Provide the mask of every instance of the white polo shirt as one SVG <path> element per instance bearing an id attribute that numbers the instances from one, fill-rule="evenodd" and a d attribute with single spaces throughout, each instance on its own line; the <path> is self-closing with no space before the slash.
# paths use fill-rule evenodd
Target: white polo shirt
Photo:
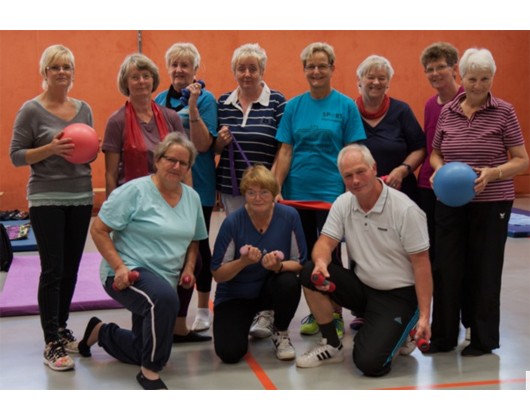
<path id="1" fill-rule="evenodd" d="M 322 231 L 324 235 L 338 241 L 345 239 L 348 257 L 356 262 L 355 273 L 364 284 L 377 290 L 387 290 L 414 285 L 414 275 L 409 254 L 415 254 L 429 249 L 429 240 L 425 213 L 409 198 L 399 191 L 387 187 L 383 182 L 383 190 L 374 207 L 366 214 L 360 207 L 356 197 L 352 193 L 347 192 L 338 197 L 333 204 Z"/>

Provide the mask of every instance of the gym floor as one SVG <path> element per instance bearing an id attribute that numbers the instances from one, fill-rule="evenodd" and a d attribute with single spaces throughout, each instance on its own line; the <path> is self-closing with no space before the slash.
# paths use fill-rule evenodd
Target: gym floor
<path id="1" fill-rule="evenodd" d="M 344 390 L 434 390 L 438 389 L 461 390 L 523 390 L 530 385 L 528 374 L 530 370 L 530 284 L 528 275 L 530 266 L 530 238 L 508 238 L 506 247 L 501 308 L 501 348 L 488 355 L 476 358 L 460 356 L 460 350 L 465 346 L 463 330 L 457 351 L 426 356 L 416 349 L 410 356 L 400 356 L 394 361 L 392 371 L 384 378 L 368 378 L 362 376 L 353 364 L 351 357 L 353 332 L 347 327 L 344 339 L 345 362 L 311 369 L 298 369 L 293 362 L 283 362 L 275 358 L 270 339 L 251 340 L 250 351 L 244 360 L 235 365 L 224 365 L 215 355 L 212 342 L 174 345 L 171 359 L 161 375 L 170 390 Z M 0 390 L 140 390 L 135 378 L 138 367 L 117 362 L 97 346 L 93 347 L 92 358 L 76 358 L 76 369 L 68 372 L 53 372 L 42 363 L 43 340 L 38 316 L 0 317 Z M 130 315 L 125 309 L 84 312 L 71 312 L 69 326 L 78 338 L 82 336 L 88 319 L 93 316 L 125 326 L 130 325 Z M 303 296 L 290 328 L 292 342 L 299 354 L 319 340 L 320 336 L 301 336 L 298 331 L 301 319 L 309 313 Z M 516 199 L 515 207 L 530 211 L 530 196 Z M 213 238 L 224 216 L 222 212 L 215 212 L 212 221 Z M 188 324 L 192 323 L 195 315 L 196 299 L 195 293 L 189 312 Z M 346 328 L 353 317 L 346 310 L 344 315 Z M 86 246 L 86 251 L 96 251 L 90 238 Z M 193 393 L 199 404 L 205 401 L 201 393 Z M 9 393 L 0 392 L 0 400 L 10 400 Z M 0 291 L 4 284 L 5 272 L 0 279 Z M 258 393 L 258 398 L 264 398 L 264 393 Z M 302 405 L 306 393 L 302 393 Z"/>

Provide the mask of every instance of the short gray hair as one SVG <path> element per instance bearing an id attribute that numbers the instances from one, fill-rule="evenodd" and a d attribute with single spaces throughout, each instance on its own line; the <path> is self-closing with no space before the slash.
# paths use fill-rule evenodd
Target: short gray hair
<path id="1" fill-rule="evenodd" d="M 379 69 L 383 69 L 387 74 L 389 80 L 391 80 L 394 74 L 394 71 L 389 60 L 382 56 L 376 55 L 370 55 L 359 65 L 356 73 L 359 80 L 364 76 L 373 68 Z"/>
<path id="2" fill-rule="evenodd" d="M 265 71 L 267 60 L 267 56 L 266 52 L 259 44 L 255 43 L 248 43 L 239 47 L 234 51 L 231 62 L 232 71 L 235 73 L 237 64 L 241 59 L 245 58 L 252 57 L 257 59 L 258 63 L 261 73 Z"/>
<path id="3" fill-rule="evenodd" d="M 369 149 L 365 145 L 353 143 L 346 146 L 339 152 L 337 159 L 337 165 L 340 171 L 342 161 L 347 154 L 354 152 L 358 152 L 362 154 L 363 160 L 368 166 L 373 167 L 376 163 Z"/>
<path id="4" fill-rule="evenodd" d="M 311 58 L 315 54 L 319 52 L 325 53 L 328 57 L 328 61 L 331 66 L 333 66 L 336 58 L 334 50 L 332 46 L 324 42 L 314 42 L 305 47 L 302 51 L 300 57 L 302 61 L 303 66 L 305 67 L 307 60 Z"/>
<path id="5" fill-rule="evenodd" d="M 153 85 L 152 92 L 156 91 L 160 82 L 159 70 L 155 63 L 145 55 L 138 53 L 134 53 L 127 56 L 120 67 L 118 74 L 118 79 L 117 79 L 119 91 L 124 95 L 128 97 L 130 93 L 128 87 L 127 78 L 131 67 L 135 67 L 139 70 L 148 70 L 151 74 L 153 78 Z"/>
<path id="6" fill-rule="evenodd" d="M 189 153 L 189 167 L 191 168 L 195 162 L 197 155 L 197 151 L 194 145 L 187 137 L 184 133 L 178 132 L 172 132 L 167 134 L 163 141 L 156 146 L 154 153 L 154 161 L 157 162 L 159 161 L 171 146 L 180 146 L 186 149 Z"/>
<path id="7" fill-rule="evenodd" d="M 484 49 L 471 48 L 465 51 L 459 63 L 459 69 L 461 77 L 464 77 L 468 71 L 477 69 L 490 71 L 493 76 L 496 71 L 496 65 L 490 50 Z"/>
<path id="8" fill-rule="evenodd" d="M 168 68 L 173 60 L 176 58 L 190 58 L 192 61 L 194 70 L 198 69 L 200 65 L 201 59 L 199 52 L 193 43 L 175 43 L 167 50 L 165 56 L 166 64 Z"/>

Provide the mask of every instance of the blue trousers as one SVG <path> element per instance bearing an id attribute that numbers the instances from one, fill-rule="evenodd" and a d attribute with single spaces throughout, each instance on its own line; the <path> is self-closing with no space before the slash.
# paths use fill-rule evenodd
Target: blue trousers
<path id="1" fill-rule="evenodd" d="M 105 286 L 107 293 L 132 313 L 132 329 L 128 330 L 121 328 L 114 323 L 105 324 L 101 327 L 98 338 L 98 343 L 108 354 L 125 363 L 139 365 L 156 372 L 161 371 L 169 359 L 173 342 L 173 330 L 179 307 L 179 302 L 176 289 L 167 282 L 145 268 L 135 268 L 140 274 L 139 280 L 128 288 L 121 291 L 116 291 L 111 288 L 115 277 L 108 277 Z"/>

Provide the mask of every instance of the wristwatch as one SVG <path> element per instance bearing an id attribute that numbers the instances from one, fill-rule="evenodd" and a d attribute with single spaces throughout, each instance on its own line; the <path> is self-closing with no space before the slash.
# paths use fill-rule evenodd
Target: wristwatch
<path id="1" fill-rule="evenodd" d="M 412 171 L 412 167 L 408 164 L 404 162 L 399 165 L 401 166 L 405 166 L 407 168 L 408 172 L 409 175 Z"/>

